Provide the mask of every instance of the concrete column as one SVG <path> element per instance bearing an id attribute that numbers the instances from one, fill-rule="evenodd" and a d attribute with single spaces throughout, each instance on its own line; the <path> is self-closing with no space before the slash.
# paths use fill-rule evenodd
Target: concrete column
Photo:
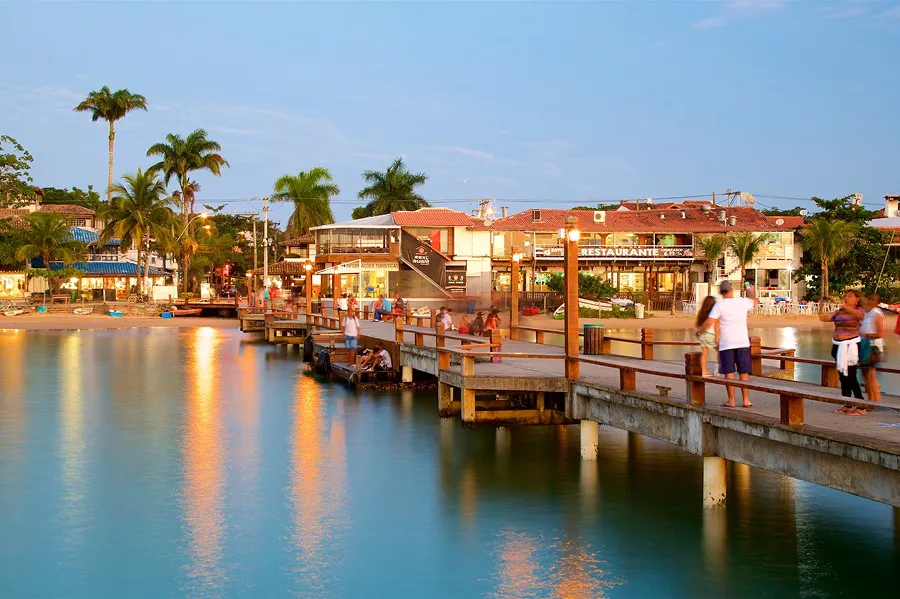
<path id="1" fill-rule="evenodd" d="M 727 571 L 728 546 L 727 539 L 727 512 L 723 509 L 704 509 L 703 514 L 703 522 L 702 526 L 703 536 L 703 546 L 704 560 L 707 571 L 717 578 L 723 576 Z"/>
<path id="2" fill-rule="evenodd" d="M 704 508 L 713 508 L 725 505 L 726 498 L 727 474 L 726 461 L 724 458 L 713 456 L 703 457 L 703 502 Z"/>
<path id="3" fill-rule="evenodd" d="M 591 513 L 595 511 L 599 505 L 599 467 L 596 461 L 592 461 L 582 460 L 580 468 L 580 473 L 579 484 L 581 496 L 582 508 L 586 512 Z"/>
<path id="4" fill-rule="evenodd" d="M 439 416 L 446 418 L 452 416 L 452 407 L 453 389 L 450 385 L 443 383 L 439 383 L 438 390 L 438 400 Z"/>
<path id="5" fill-rule="evenodd" d="M 580 420 L 580 427 L 581 453 L 582 459 L 589 460 L 596 460 L 598 454 L 599 432 L 599 423 L 588 420 Z"/>
<path id="6" fill-rule="evenodd" d="M 403 365 L 401 368 L 401 379 L 403 383 L 408 383 L 412 382 L 413 378 L 413 370 L 411 366 Z"/>
<path id="7" fill-rule="evenodd" d="M 474 422 L 475 418 L 475 390 L 463 389 L 461 393 L 461 417 L 463 422 Z"/>

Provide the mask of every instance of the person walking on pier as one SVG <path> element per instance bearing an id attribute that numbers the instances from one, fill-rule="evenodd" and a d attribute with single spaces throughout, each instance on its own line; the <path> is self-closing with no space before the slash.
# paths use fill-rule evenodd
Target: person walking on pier
<path id="1" fill-rule="evenodd" d="M 751 370 L 750 341 L 748 327 L 748 316 L 755 308 L 758 302 L 753 285 L 747 287 L 747 297 L 734 297 L 731 280 L 724 280 L 719 286 L 722 299 L 715 304 L 702 328 L 707 329 L 717 321 L 719 333 L 719 370 L 728 380 L 733 380 L 736 371 L 742 381 L 749 381 Z M 736 408 L 734 387 L 726 386 L 728 400 L 723 406 Z M 742 407 L 752 407 L 749 397 L 749 389 L 742 388 Z"/>
<path id="2" fill-rule="evenodd" d="M 884 348 L 884 314 L 879 307 L 880 297 L 877 293 L 871 293 L 863 302 L 863 306 L 866 310 L 864 319 L 861 325 L 860 361 L 866 386 L 866 393 L 869 400 L 875 402 L 880 402 L 880 386 L 877 376 L 876 366 L 882 359 Z"/>
<path id="3" fill-rule="evenodd" d="M 356 351 L 358 344 L 358 339 L 360 328 L 360 322 L 355 310 L 351 310 L 341 321 L 341 327 L 344 337 L 345 350 L 347 350 L 348 360 L 351 365 L 355 364 Z"/>
<path id="4" fill-rule="evenodd" d="M 833 322 L 834 326 L 832 355 L 836 362 L 841 388 L 842 397 L 863 398 L 857 374 L 859 358 L 860 329 L 865 316 L 860 307 L 860 294 L 855 290 L 850 289 L 845 293 L 842 305 L 833 313 L 824 313 L 824 300 L 819 301 L 819 319 L 824 322 Z M 864 415 L 866 410 L 847 405 L 836 411 L 850 415 Z"/>
<path id="5" fill-rule="evenodd" d="M 709 316 L 716 303 L 716 298 L 710 295 L 705 298 L 698 313 L 697 322 L 697 336 L 701 346 L 702 376 L 712 376 L 707 369 L 709 351 L 717 349 L 717 337 L 715 329 L 715 321 L 710 321 Z"/>

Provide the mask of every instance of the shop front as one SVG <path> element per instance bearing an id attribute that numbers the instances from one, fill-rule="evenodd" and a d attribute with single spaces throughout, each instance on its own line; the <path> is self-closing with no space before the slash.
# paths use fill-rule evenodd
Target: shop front
<path id="1" fill-rule="evenodd" d="M 333 292 L 333 276 L 337 273 L 340 277 L 340 288 L 342 293 L 352 293 L 357 297 L 363 299 L 377 299 L 380 295 L 391 296 L 397 289 L 397 280 L 398 266 L 396 262 L 365 262 L 361 260 L 355 260 L 350 262 L 330 267 L 320 270 L 316 274 L 322 276 L 322 293 L 327 296 L 331 296 Z"/>
<path id="2" fill-rule="evenodd" d="M 0 299 L 20 299 L 25 296 L 26 284 L 24 273 L 8 272 L 0 272 Z"/>

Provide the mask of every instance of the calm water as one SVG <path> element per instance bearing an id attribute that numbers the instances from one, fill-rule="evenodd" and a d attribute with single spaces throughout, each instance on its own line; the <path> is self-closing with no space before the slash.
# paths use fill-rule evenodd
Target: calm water
<path id="1" fill-rule="evenodd" d="M 897 597 L 900 586 L 900 536 L 890 507 L 731 463 L 727 510 L 705 513 L 701 506 L 702 461 L 671 446 L 612 430 L 601 431 L 601 458 L 594 464 L 580 460 L 577 427 L 463 431 L 458 422 L 437 419 L 434 392 L 354 393 L 305 375 L 295 355 L 250 342 L 235 332 L 204 328 L 75 332 L 0 333 L 0 595 L 4 598 L 325 597 L 498 598 Z"/>

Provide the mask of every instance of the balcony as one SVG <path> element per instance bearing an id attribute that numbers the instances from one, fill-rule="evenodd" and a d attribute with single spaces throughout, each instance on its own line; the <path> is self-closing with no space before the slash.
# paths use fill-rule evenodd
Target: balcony
<path id="1" fill-rule="evenodd" d="M 694 247 L 690 245 L 640 245 L 618 246 L 594 245 L 579 245 L 579 260 L 673 260 L 694 260 Z M 537 260 L 558 260 L 564 257 L 564 246 L 555 245 L 534 245 L 533 257 Z"/>

